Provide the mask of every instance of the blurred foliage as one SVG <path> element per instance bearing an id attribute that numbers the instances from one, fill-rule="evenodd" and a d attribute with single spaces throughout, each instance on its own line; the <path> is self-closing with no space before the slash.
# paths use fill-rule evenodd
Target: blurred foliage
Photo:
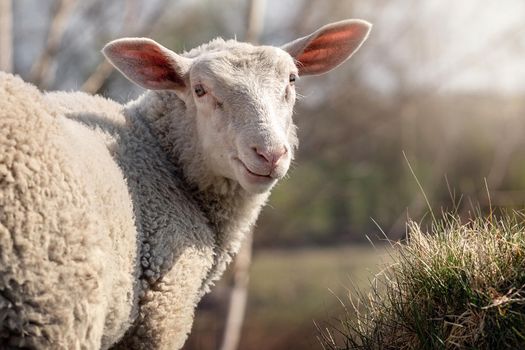
<path id="1" fill-rule="evenodd" d="M 401 100 L 388 100 L 379 96 L 369 99 L 364 87 L 357 92 L 346 94 L 344 100 L 326 104 L 317 110 L 299 110 L 297 119 L 302 144 L 289 180 L 280 185 L 272 196 L 269 207 L 263 213 L 255 238 L 258 245 L 329 243 L 336 241 L 363 240 L 367 234 L 374 237 L 382 235 L 373 220 L 392 237 L 400 237 L 405 231 L 404 223 L 408 212 L 421 216 L 427 210 L 421 194 L 403 156 L 404 151 L 431 202 L 438 210 L 459 208 L 460 213 L 467 214 L 473 203 L 480 203 L 483 208 L 489 207 L 484 178 L 488 182 L 492 206 L 521 207 L 525 204 L 525 140 L 522 135 L 525 128 L 525 100 L 520 96 L 499 96 L 483 94 L 446 94 L 416 93 Z"/>
<path id="2" fill-rule="evenodd" d="M 252 265 L 247 314 L 243 329 L 243 333 L 239 349 L 247 350 L 254 349 L 274 350 L 281 349 L 321 349 L 314 328 L 314 320 L 342 317 L 344 313 L 337 299 L 347 300 L 349 291 L 347 287 L 352 284 L 355 288 L 368 288 L 369 275 L 377 273 L 378 268 L 376 264 L 379 257 L 384 257 L 384 263 L 390 260 L 383 249 L 377 251 L 368 246 L 344 247 L 298 250 L 277 250 L 260 252 L 255 255 Z M 226 276 L 201 303 L 192 332 L 184 349 L 218 349 L 224 325 L 223 314 L 227 306 L 223 298 L 229 291 Z"/>

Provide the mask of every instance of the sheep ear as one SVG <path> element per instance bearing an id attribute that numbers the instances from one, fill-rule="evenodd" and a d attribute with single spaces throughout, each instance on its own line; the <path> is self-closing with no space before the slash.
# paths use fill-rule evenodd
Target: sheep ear
<path id="1" fill-rule="evenodd" d="M 372 26 L 370 23 L 362 20 L 346 20 L 325 25 L 310 35 L 298 39 L 282 46 L 281 48 L 286 51 L 295 59 L 300 75 L 315 75 L 324 73 L 329 71 L 340 65 L 352 55 L 361 45 L 366 39 Z"/>
<path id="2" fill-rule="evenodd" d="M 110 42 L 103 48 L 102 52 L 112 65 L 116 67 L 120 72 L 133 82 L 146 89 L 159 90 L 167 89 L 172 90 L 180 90 L 186 87 L 186 79 L 192 60 L 178 55 L 150 39 L 144 38 L 124 38 Z"/>

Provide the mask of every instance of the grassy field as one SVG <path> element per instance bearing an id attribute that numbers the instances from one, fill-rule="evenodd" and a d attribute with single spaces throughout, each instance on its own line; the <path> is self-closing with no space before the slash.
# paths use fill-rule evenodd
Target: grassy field
<path id="1" fill-rule="evenodd" d="M 343 310 L 336 296 L 348 301 L 348 287 L 368 288 L 370 280 L 378 269 L 378 265 L 384 256 L 384 251 L 375 249 L 370 246 L 346 246 L 333 248 L 312 248 L 296 250 L 273 250 L 256 252 L 252 266 L 247 314 L 239 349 L 247 350 L 254 349 L 274 350 L 279 349 L 321 349 L 321 345 L 316 338 L 317 334 L 313 321 L 322 322 L 333 320 L 341 315 Z M 192 334 L 185 347 L 186 350 L 210 350 L 219 348 L 228 299 L 227 275 L 210 295 L 200 304 Z"/>
<path id="2" fill-rule="evenodd" d="M 378 283 L 383 289 L 362 300 L 365 306 L 359 313 L 359 317 L 349 314 L 348 319 L 338 325 L 346 336 L 340 341 L 335 341 L 329 336 L 325 339 L 327 349 L 338 350 L 361 349 L 404 349 L 408 350 L 441 349 L 525 349 L 525 214 L 521 212 L 504 212 L 484 217 L 480 215 L 473 218 L 462 220 L 457 216 L 449 214 L 425 227 L 409 220 L 407 241 L 397 249 L 394 263 L 381 276 Z"/>

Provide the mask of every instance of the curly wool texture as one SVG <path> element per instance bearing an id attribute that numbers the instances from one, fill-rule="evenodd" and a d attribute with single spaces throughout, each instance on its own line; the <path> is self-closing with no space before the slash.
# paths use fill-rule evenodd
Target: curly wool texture
<path id="1" fill-rule="evenodd" d="M 37 348 L 88 348 L 96 348 L 102 335 L 107 304 L 104 291 L 111 289 L 112 282 L 108 271 L 115 259 L 107 253 L 112 241 L 98 232 L 108 231 L 100 217 L 100 212 L 91 210 L 96 204 L 93 197 L 88 195 L 88 188 L 81 175 L 82 170 L 71 163 L 72 155 L 66 146 L 67 138 L 53 112 L 45 103 L 41 95 L 35 88 L 24 83 L 20 79 L 1 73 L 0 78 L 0 183 L 0 342 L 3 346 Z"/>
<path id="2" fill-rule="evenodd" d="M 358 49 L 369 33 L 370 24 L 360 20 L 346 20 L 324 26 L 313 33 L 278 48 L 216 39 L 180 56 L 147 38 L 123 38 L 108 43 L 102 51 L 114 66 L 134 82 L 152 91 L 124 106 L 103 98 L 79 93 L 41 93 L 34 87 L 13 76 L 0 72 L 0 349 L 180 349 L 190 331 L 197 303 L 223 271 L 252 227 L 274 184 L 286 174 L 298 142 L 292 117 L 295 94 L 292 78 L 298 74 L 321 74 L 338 66 Z M 191 84 L 212 86 L 207 98 L 193 97 Z"/>
<path id="3" fill-rule="evenodd" d="M 124 107 L 105 98 L 78 93 L 56 93 L 42 94 L 35 88 L 15 77 L 0 72 L 0 227 L 0 344 L 15 348 L 22 347 L 42 349 L 180 349 L 190 331 L 196 305 L 238 250 L 243 237 L 251 228 L 268 194 L 249 195 L 232 181 L 208 179 L 205 191 L 195 181 L 201 156 L 191 140 L 195 128 L 186 116 L 183 103 L 170 92 L 148 92 L 140 99 Z"/>

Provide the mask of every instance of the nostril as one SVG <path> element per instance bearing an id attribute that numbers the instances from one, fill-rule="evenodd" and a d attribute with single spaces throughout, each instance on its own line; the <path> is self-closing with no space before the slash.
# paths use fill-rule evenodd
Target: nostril
<path id="1" fill-rule="evenodd" d="M 259 148 L 255 146 L 251 148 L 258 157 L 262 160 L 268 163 L 272 166 L 276 166 L 279 162 L 288 152 L 288 150 L 286 146 L 284 146 L 279 149 L 259 149 Z"/>
<path id="2" fill-rule="evenodd" d="M 272 163 L 272 158 L 271 153 L 260 150 L 256 147 L 252 147 L 252 150 L 256 153 L 258 157 L 263 159 L 264 160 L 269 163 Z"/>
<path id="3" fill-rule="evenodd" d="M 273 156 L 273 164 L 274 166 L 278 164 L 281 159 L 288 153 L 288 150 L 286 146 L 283 146 L 281 149 L 276 151 Z"/>

